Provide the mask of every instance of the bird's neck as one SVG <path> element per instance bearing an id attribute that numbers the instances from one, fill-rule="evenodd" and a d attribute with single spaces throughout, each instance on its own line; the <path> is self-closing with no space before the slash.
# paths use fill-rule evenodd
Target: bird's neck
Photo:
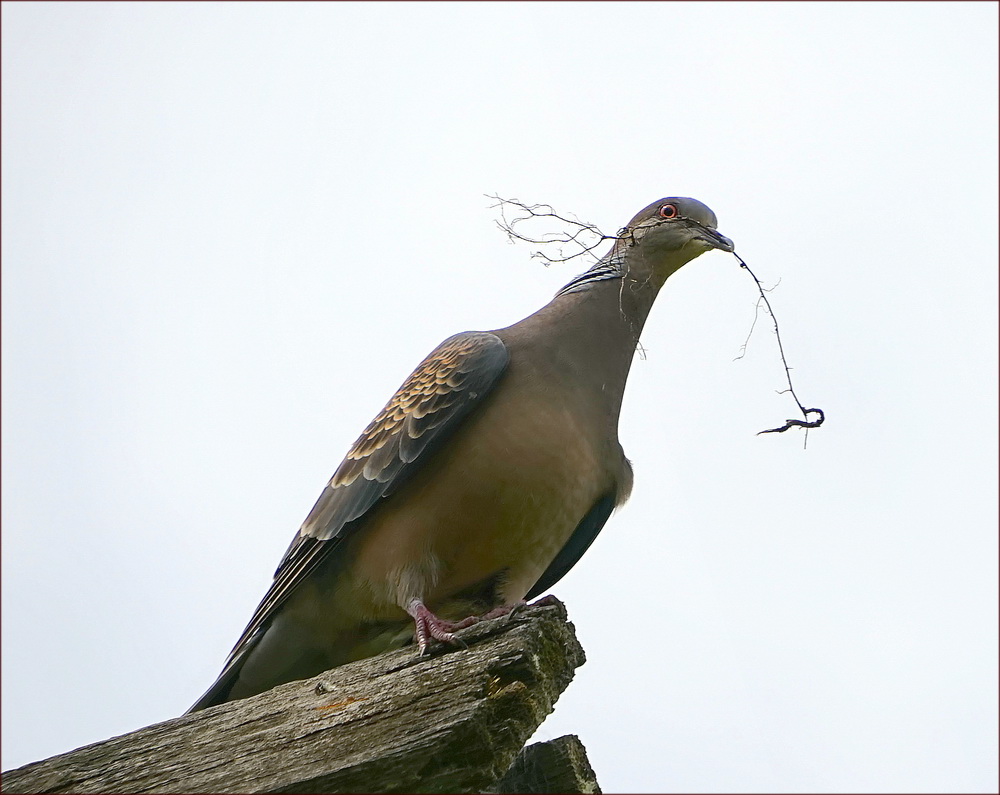
<path id="1" fill-rule="evenodd" d="M 613 251 L 591 269 L 572 280 L 541 310 L 505 330 L 503 336 L 513 342 L 519 341 L 534 348 L 557 387 L 560 380 L 586 390 L 593 396 L 592 404 L 616 427 L 624 388 L 644 323 L 666 276 L 657 277 L 652 269 L 637 267 L 635 262 L 626 262 Z"/>
<path id="2" fill-rule="evenodd" d="M 571 279 L 556 295 L 556 299 L 581 293 L 594 293 L 604 295 L 609 284 L 614 285 L 618 293 L 618 307 L 622 315 L 631 319 L 637 328 L 636 341 L 657 294 L 668 276 L 682 265 L 682 260 L 673 268 L 656 267 L 650 262 L 645 261 L 642 251 L 627 246 L 624 241 L 619 241 L 612 250 L 588 270 Z"/>

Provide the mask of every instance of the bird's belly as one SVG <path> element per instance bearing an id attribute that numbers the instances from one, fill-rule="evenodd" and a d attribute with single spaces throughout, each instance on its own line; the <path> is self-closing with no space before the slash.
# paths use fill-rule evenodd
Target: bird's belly
<path id="1" fill-rule="evenodd" d="M 512 424 L 507 417 L 488 415 L 473 428 L 459 434 L 432 464 L 380 507 L 352 544 L 352 563 L 339 584 L 371 620 L 386 620 L 404 615 L 401 609 L 415 597 L 448 618 L 463 618 L 468 608 L 455 595 L 486 582 L 494 589 L 481 609 L 522 599 L 566 542 L 581 519 L 608 488 L 607 468 L 584 437 L 567 425 L 567 414 L 557 407 L 527 420 L 523 415 Z"/>

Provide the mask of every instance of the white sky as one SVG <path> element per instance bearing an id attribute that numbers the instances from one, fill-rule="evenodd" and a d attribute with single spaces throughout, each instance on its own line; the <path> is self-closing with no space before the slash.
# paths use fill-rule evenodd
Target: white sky
<path id="1" fill-rule="evenodd" d="M 615 231 L 645 204 L 668 194 L 704 200 L 771 292 L 800 398 L 827 410 L 827 425 L 812 434 L 754 435 L 795 415 L 770 331 L 760 322 L 744 359 L 733 362 L 754 318 L 755 285 L 728 254 L 708 253 L 671 278 L 652 313 L 626 395 L 620 438 L 636 469 L 635 495 L 555 593 L 566 602 L 589 659 L 537 736 L 581 735 L 605 791 L 991 792 L 997 787 L 997 7 L 996 3 L 66 4 L 2 3 L 3 769 L 180 715 L 211 682 L 267 585 L 278 559 L 346 449 L 418 361 L 449 333 L 507 325 L 534 311 L 586 263 L 545 268 L 496 230 L 486 192 L 546 203 Z"/>

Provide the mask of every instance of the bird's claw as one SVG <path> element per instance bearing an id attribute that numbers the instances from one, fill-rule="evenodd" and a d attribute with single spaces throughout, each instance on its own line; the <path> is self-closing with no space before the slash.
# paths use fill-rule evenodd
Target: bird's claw
<path id="1" fill-rule="evenodd" d="M 434 640 L 461 648 L 467 648 L 467 644 L 453 633 L 475 622 L 468 619 L 457 622 L 452 622 L 439 618 L 417 599 L 412 599 L 407 610 L 416 623 L 414 632 L 420 655 L 427 655 L 431 640 Z"/>
<path id="2" fill-rule="evenodd" d="M 415 634 L 420 656 L 426 656 L 432 640 L 434 640 L 464 649 L 468 649 L 468 644 L 454 634 L 458 630 L 464 629 L 482 621 L 504 617 L 506 622 L 511 622 L 528 604 L 523 600 L 495 608 L 479 616 L 470 616 L 455 622 L 439 618 L 419 600 L 413 599 L 406 610 L 415 621 Z"/>
<path id="3" fill-rule="evenodd" d="M 509 623 L 513 621 L 513 619 L 527 607 L 527 602 L 524 600 L 520 600 L 512 605 L 506 615 L 506 622 Z"/>

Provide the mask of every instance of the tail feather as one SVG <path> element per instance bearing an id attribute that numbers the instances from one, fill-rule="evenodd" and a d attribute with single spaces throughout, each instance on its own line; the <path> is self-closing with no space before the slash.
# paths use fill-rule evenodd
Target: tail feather
<path id="1" fill-rule="evenodd" d="M 252 696 L 288 682 L 311 678 L 335 667 L 403 646 L 412 641 L 412 624 L 405 622 L 381 622 L 358 624 L 335 633 L 330 643 L 323 649 L 310 645 L 300 638 L 298 643 L 281 631 L 280 621 L 250 638 L 238 656 L 229 661 L 215 682 L 185 714 L 191 713 L 226 702 Z"/>
<path id="2" fill-rule="evenodd" d="M 222 672 L 213 684 L 184 714 L 188 714 L 232 700 L 230 694 L 238 681 L 244 665 L 249 655 L 256 647 L 260 639 L 261 633 L 257 637 L 252 639 L 247 643 L 239 656 L 228 661 Z"/>

